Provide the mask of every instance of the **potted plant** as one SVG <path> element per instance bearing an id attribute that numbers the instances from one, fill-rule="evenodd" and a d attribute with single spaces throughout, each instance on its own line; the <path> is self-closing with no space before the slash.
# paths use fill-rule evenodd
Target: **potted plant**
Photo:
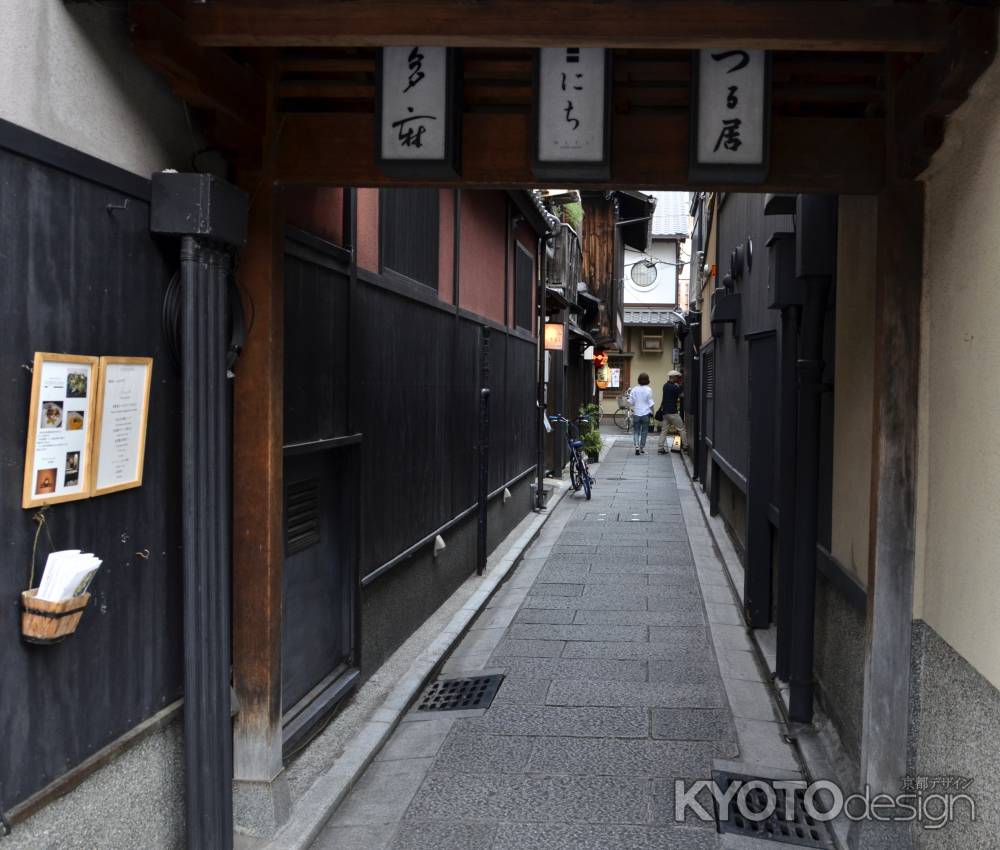
<path id="1" fill-rule="evenodd" d="M 587 455 L 588 462 L 593 463 L 598 462 L 603 443 L 599 429 L 600 408 L 597 404 L 592 403 L 582 405 L 579 412 L 581 417 L 580 426 L 581 438 L 583 442 L 583 448 Z"/>

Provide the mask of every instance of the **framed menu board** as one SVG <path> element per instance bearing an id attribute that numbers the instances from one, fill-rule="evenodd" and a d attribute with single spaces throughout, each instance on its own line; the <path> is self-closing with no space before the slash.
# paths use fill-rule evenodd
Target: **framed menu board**
<path id="1" fill-rule="evenodd" d="M 95 412 L 94 460 L 92 466 L 92 495 L 100 495 L 141 486 L 143 470 L 153 359 L 146 357 L 115 357 L 105 356 L 100 358 L 97 400 Z"/>
<path id="2" fill-rule="evenodd" d="M 86 498 L 90 495 L 91 460 L 94 425 L 95 398 L 99 360 L 95 357 L 37 352 L 34 359 L 25 466 L 21 506 L 27 508 Z"/>

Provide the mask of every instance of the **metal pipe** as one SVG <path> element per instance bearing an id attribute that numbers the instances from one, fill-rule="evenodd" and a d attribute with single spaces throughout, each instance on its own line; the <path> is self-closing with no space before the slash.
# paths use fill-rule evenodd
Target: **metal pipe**
<path id="1" fill-rule="evenodd" d="M 790 673 L 792 599 L 795 557 L 795 545 L 797 508 L 795 471 L 796 467 L 797 385 L 796 369 L 801 307 L 789 306 L 781 311 L 782 336 L 779 372 L 779 432 L 780 436 L 779 459 L 780 476 L 778 501 L 780 520 L 778 551 L 778 573 L 776 675 L 781 681 L 788 681 Z"/>
<path id="2" fill-rule="evenodd" d="M 813 670 L 817 533 L 818 521 L 819 460 L 822 392 L 824 323 L 831 280 L 824 276 L 805 280 L 806 296 L 802 317 L 797 366 L 798 384 L 796 494 L 797 509 L 794 548 L 795 571 L 793 575 L 790 662 L 790 693 L 789 716 L 795 722 L 811 723 L 813 712 Z"/>
<path id="3" fill-rule="evenodd" d="M 478 502 L 477 543 L 477 574 L 482 575 L 485 569 L 487 559 L 488 537 L 488 494 L 489 460 L 490 398 L 490 389 L 484 385 L 480 391 L 479 452 Z"/>
<path id="4" fill-rule="evenodd" d="M 231 608 L 229 518 L 230 490 L 227 429 L 226 296 L 231 254 L 206 238 L 184 235 L 181 248 L 182 316 L 182 402 L 183 489 L 182 493 L 184 636 L 184 731 L 187 847 L 196 850 L 229 850 L 233 841 L 232 802 L 232 736 L 230 682 L 231 656 Z"/>

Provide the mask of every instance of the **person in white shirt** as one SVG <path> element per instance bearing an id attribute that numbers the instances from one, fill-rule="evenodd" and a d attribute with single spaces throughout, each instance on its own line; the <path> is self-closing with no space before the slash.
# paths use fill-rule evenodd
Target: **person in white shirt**
<path id="1" fill-rule="evenodd" d="M 649 386 L 650 380 L 647 373 L 641 373 L 638 377 L 638 385 L 632 390 L 631 395 L 633 406 L 633 437 L 636 456 L 645 453 L 645 446 L 651 417 L 654 407 L 653 393 Z"/>

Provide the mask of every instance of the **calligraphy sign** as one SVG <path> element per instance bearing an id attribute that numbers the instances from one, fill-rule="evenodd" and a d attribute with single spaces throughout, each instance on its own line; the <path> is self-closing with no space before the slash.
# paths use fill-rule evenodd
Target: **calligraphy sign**
<path id="1" fill-rule="evenodd" d="M 536 177 L 548 179 L 610 179 L 611 51 L 600 48 L 568 48 L 542 48 L 536 57 L 535 71 L 533 172 Z"/>
<path id="2" fill-rule="evenodd" d="M 708 49 L 695 52 L 693 56 L 692 90 L 691 153 L 690 176 L 692 180 L 750 183 L 761 182 L 766 178 L 768 169 L 770 125 L 770 70 L 768 53 L 761 50 Z"/>
<path id="3" fill-rule="evenodd" d="M 382 171 L 395 176 L 432 178 L 458 176 L 460 167 L 460 112 L 456 105 L 456 52 L 442 47 L 408 46 L 381 48 L 377 66 L 376 127 L 377 164 Z"/>

